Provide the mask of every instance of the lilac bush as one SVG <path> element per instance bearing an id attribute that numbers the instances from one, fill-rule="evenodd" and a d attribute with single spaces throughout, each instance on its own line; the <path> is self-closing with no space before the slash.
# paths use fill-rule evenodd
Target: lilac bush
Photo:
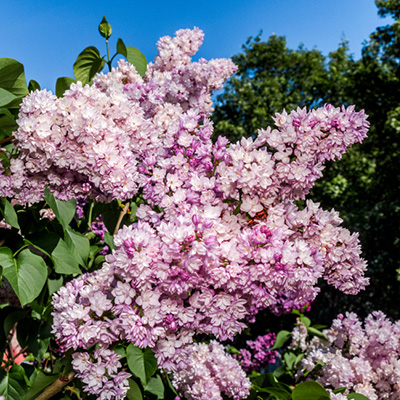
<path id="1" fill-rule="evenodd" d="M 336 210 L 326 211 L 310 199 L 300 208 L 297 200 L 304 200 L 316 180 L 321 177 L 325 161 L 339 159 L 348 147 L 364 138 L 369 126 L 366 115 L 352 106 L 339 108 L 328 105 L 315 110 L 300 109 L 275 115 L 275 128 L 260 129 L 257 136 L 234 144 L 222 137 L 212 143 L 213 126 L 209 118 L 212 111 L 211 95 L 237 69 L 230 60 L 190 61 L 203 40 L 203 32 L 195 30 L 179 30 L 174 38 L 164 37 L 158 43 L 159 53 L 142 78 L 129 62 L 122 61 L 108 73 L 95 76 L 92 86 L 75 83 L 59 98 L 47 91 L 35 91 L 24 98 L 14 136 L 18 156 L 11 158 L 9 167 L 0 170 L 1 196 L 12 197 L 21 204 L 41 201 L 46 186 L 60 200 L 89 199 L 101 202 L 141 200 L 135 216 L 136 222 L 119 230 L 114 237 L 115 248 L 99 270 L 76 277 L 53 295 L 53 333 L 63 352 L 73 352 L 73 368 L 84 384 L 84 390 L 103 399 L 123 399 L 128 391 L 130 374 L 123 366 L 115 347 L 123 342 L 154 351 L 159 368 L 169 374 L 176 389 L 188 399 L 221 399 L 222 395 L 238 399 L 249 396 L 250 382 L 236 360 L 216 340 L 198 344 L 195 339 L 202 334 L 223 342 L 240 333 L 261 309 L 269 309 L 278 314 L 310 304 L 319 293 L 318 280 L 322 278 L 346 294 L 356 294 L 367 286 L 366 263 L 362 258 L 358 236 L 341 227 L 341 220 Z M 91 229 L 97 232 L 100 227 L 92 224 Z"/>

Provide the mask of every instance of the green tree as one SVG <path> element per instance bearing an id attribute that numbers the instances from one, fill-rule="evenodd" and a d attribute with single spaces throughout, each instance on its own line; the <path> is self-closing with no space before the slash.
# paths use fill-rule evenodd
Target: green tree
<path id="1" fill-rule="evenodd" d="M 400 311 L 395 301 L 400 292 L 400 284 L 397 278 L 400 262 L 400 171 L 399 167 L 400 123 L 400 48 L 399 44 L 400 16 L 400 0 L 376 0 L 380 16 L 392 15 L 395 21 L 392 25 L 377 28 L 364 47 L 361 60 L 354 60 L 348 53 L 348 48 L 345 42 L 326 58 L 317 50 L 309 51 L 301 47 L 297 50 L 287 49 L 284 37 L 271 36 L 266 43 L 259 38 L 249 39 L 243 47 L 244 52 L 232 58 L 238 66 L 238 72 L 228 83 L 223 94 L 218 97 L 214 120 L 217 134 L 222 134 L 234 141 L 243 136 L 252 136 L 260 127 L 264 128 L 272 122 L 271 116 L 285 108 L 312 107 L 327 103 L 337 106 L 355 104 L 358 109 L 363 108 L 369 116 L 371 127 L 368 138 L 360 145 L 353 146 L 343 157 L 341 161 L 327 166 L 322 180 L 317 183 L 310 196 L 328 209 L 332 208 L 339 209 L 345 226 L 351 230 L 360 232 L 363 253 L 369 264 L 370 285 L 366 291 L 356 296 L 345 296 L 332 289 L 324 288 L 313 309 L 319 319 L 327 321 L 340 311 L 351 310 L 363 315 L 375 309 L 381 309 L 397 320 L 400 316 Z"/>
<path id="2" fill-rule="evenodd" d="M 347 54 L 347 42 L 342 43 L 336 52 L 330 54 L 329 61 L 317 50 L 307 50 L 301 45 L 298 50 L 292 50 L 287 47 L 285 37 L 272 35 L 267 42 L 261 41 L 261 35 L 254 38 L 250 38 L 243 47 L 243 52 L 232 58 L 238 69 L 237 73 L 227 82 L 223 94 L 218 97 L 214 115 L 215 129 L 215 137 L 222 134 L 234 141 L 243 136 L 251 136 L 256 134 L 258 129 L 267 126 L 272 123 L 272 116 L 284 108 L 288 110 L 298 107 L 311 107 L 324 102 L 327 96 L 341 101 L 343 97 L 342 88 L 342 81 L 347 79 L 344 73 L 352 60 Z"/>

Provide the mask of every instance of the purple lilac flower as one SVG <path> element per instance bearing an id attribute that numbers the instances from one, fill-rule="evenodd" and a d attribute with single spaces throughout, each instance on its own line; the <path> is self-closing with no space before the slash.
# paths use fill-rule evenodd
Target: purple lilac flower
<path id="1" fill-rule="evenodd" d="M 259 371 L 263 369 L 267 368 L 268 364 L 274 364 L 278 355 L 277 351 L 269 349 L 274 345 L 276 335 L 274 333 L 270 333 L 265 335 L 257 337 L 255 341 L 246 341 L 247 348 L 240 349 L 240 355 L 235 355 L 234 358 L 238 360 L 241 366 L 246 372 L 250 373 L 253 371 Z"/>

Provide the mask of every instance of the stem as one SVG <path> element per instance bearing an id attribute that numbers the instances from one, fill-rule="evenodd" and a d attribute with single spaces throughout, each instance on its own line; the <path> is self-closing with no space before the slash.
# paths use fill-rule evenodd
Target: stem
<path id="1" fill-rule="evenodd" d="M 125 204 L 124 208 L 121 212 L 118 219 L 115 229 L 113 234 L 115 235 L 118 231 L 122 220 L 125 215 L 128 211 L 129 207 L 129 202 Z"/>
<path id="2" fill-rule="evenodd" d="M 4 139 L 0 140 L 0 145 L 5 143 L 9 142 L 14 139 L 14 136 L 10 136 Z"/>
<path id="3" fill-rule="evenodd" d="M 26 244 L 24 245 L 13 254 L 14 259 L 18 253 L 22 250 L 26 248 L 31 246 L 30 244 Z"/>
<path id="4" fill-rule="evenodd" d="M 75 375 L 75 371 L 71 371 L 66 377 L 62 376 L 61 376 L 52 384 L 48 387 L 37 397 L 36 396 L 36 400 L 46 400 L 50 399 L 56 394 L 60 392 L 68 383 L 72 381 Z"/>
<path id="5" fill-rule="evenodd" d="M 93 200 L 90 206 L 88 220 L 88 226 L 89 230 L 91 230 L 93 209 L 94 209 L 94 202 Z"/>
<path id="6" fill-rule="evenodd" d="M 17 357 L 27 350 L 28 346 L 26 346 L 22 349 L 16 354 L 12 357 L 11 361 L 14 362 Z"/>
<path id="7" fill-rule="evenodd" d="M 108 39 L 106 39 L 107 55 L 108 60 L 107 62 L 109 69 L 110 73 L 112 69 L 111 65 L 112 61 L 111 59 L 110 61 L 110 58 L 109 43 Z"/>

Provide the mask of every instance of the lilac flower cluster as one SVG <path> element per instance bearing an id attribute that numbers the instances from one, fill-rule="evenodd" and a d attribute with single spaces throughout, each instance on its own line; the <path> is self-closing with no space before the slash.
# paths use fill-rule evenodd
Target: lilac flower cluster
<path id="1" fill-rule="evenodd" d="M 2 166 L 0 172 L 0 195 L 19 199 L 23 203 L 34 203 L 40 200 L 46 184 L 60 200 L 81 197 L 107 201 L 114 199 L 130 199 L 137 193 L 140 183 L 140 171 L 150 154 L 156 153 L 170 126 L 184 113 L 192 109 L 204 116 L 211 113 L 211 91 L 221 89 L 223 82 L 237 69 L 230 60 L 213 60 L 209 62 L 203 59 L 196 63 L 190 63 L 190 56 L 196 52 L 203 39 L 203 34 L 199 29 L 178 31 L 175 39 L 162 38 L 158 44 L 159 52 L 154 63 L 149 65 L 146 75 L 143 79 L 130 64 L 121 60 L 118 67 L 107 75 L 101 74 L 94 78 L 93 85 L 72 84 L 61 99 L 46 90 L 34 92 L 23 99 L 18 120 L 19 129 L 15 132 L 15 151 L 19 154 L 17 158 L 11 158 L 9 170 L 6 174 Z"/>
<path id="2" fill-rule="evenodd" d="M 123 371 L 118 371 L 121 366 L 120 360 L 121 356 L 117 355 L 114 351 L 102 348 L 94 350 L 93 358 L 88 352 L 77 352 L 73 354 L 73 358 L 72 365 L 78 376 L 86 386 L 87 390 L 91 393 L 98 395 L 100 400 L 112 399 L 119 400 L 125 399 L 126 394 L 129 387 L 128 379 L 132 375 Z"/>
<path id="3" fill-rule="evenodd" d="M 100 243 L 104 243 L 105 233 L 109 232 L 108 231 L 102 219 L 101 215 L 99 215 L 94 222 L 91 223 L 91 231 L 97 236 Z M 106 244 L 101 251 L 98 253 L 104 255 L 108 253 L 109 252 L 109 248 Z"/>
<path id="4" fill-rule="evenodd" d="M 208 345 L 204 343 L 195 344 L 191 347 L 189 355 L 189 362 L 186 368 L 180 370 L 174 375 L 173 384 L 188 400 L 200 399 L 205 400 L 218 400 L 222 399 L 221 392 L 227 396 L 236 400 L 248 397 L 251 384 L 237 362 L 230 355 L 226 354 L 222 345 L 215 341 L 211 341 Z"/>
<path id="5" fill-rule="evenodd" d="M 305 108 L 289 113 L 276 114 L 274 119 L 277 129 L 260 130 L 256 140 L 248 139 L 242 139 L 239 143 L 230 146 L 217 169 L 217 174 L 221 174 L 221 183 L 219 189 L 226 198 L 237 198 L 241 193 L 243 202 L 241 209 L 252 214 L 262 210 L 262 206 L 267 207 L 279 200 L 291 199 L 303 199 L 316 180 L 322 176 L 323 162 L 327 160 L 340 159 L 347 147 L 362 140 L 366 135 L 369 125 L 363 112 L 354 112 L 354 106 L 340 109 L 328 105 L 321 108 L 307 112 Z M 271 151 L 265 151 L 264 144 Z"/>
<path id="6" fill-rule="evenodd" d="M 63 348 L 76 350 L 74 365 L 80 377 L 94 376 L 93 384 L 86 383 L 86 390 L 99 396 L 124 396 L 127 389 L 126 374 L 113 354 L 113 364 L 107 364 L 107 354 L 116 343 L 127 341 L 139 347 L 150 347 L 155 353 L 160 367 L 172 375 L 180 391 L 195 399 L 203 399 L 185 370 L 196 375 L 200 364 L 213 375 L 210 390 L 217 399 L 221 392 L 236 399 L 246 397 L 249 383 L 228 356 L 215 356 L 223 350 L 216 344 L 206 347 L 193 344 L 194 334 L 209 334 L 220 340 L 232 339 L 260 309 L 270 308 L 277 313 L 310 304 L 319 292 L 318 279 L 323 278 L 344 292 L 355 294 L 369 283 L 364 274 L 367 265 L 361 257 L 358 237 L 340 226 L 341 220 L 335 211 L 325 211 L 308 199 L 305 209 L 299 209 L 293 201 L 304 198 L 321 173 L 324 160 L 339 158 L 346 148 L 366 136 L 368 125 L 365 114 L 351 107 L 339 109 L 328 105 L 310 112 L 301 109 L 276 116 L 276 129 L 261 130 L 256 139 L 243 139 L 235 145 L 223 137 L 212 143 L 213 126 L 208 118 L 211 111 L 211 91 L 219 88 L 235 68 L 230 60 L 190 61 L 203 39 L 202 31 L 196 29 L 178 31 L 176 37 L 159 39 L 159 53 L 143 79 L 127 62 L 121 62 L 109 73 L 96 75 L 92 86 L 75 84 L 59 100 L 47 91 L 35 92 L 24 99 L 15 136 L 18 157 L 11 159 L 9 174 L 0 174 L 0 195 L 13 196 L 21 202 L 34 202 L 40 199 L 47 184 L 59 198 L 83 197 L 103 201 L 132 199 L 139 190 L 144 201 L 136 211 L 138 222 L 120 230 L 114 238 L 116 248 L 99 271 L 76 278 L 54 295 L 53 332 Z M 219 371 L 210 369 L 208 353 L 219 359 Z M 226 365 L 236 378 L 223 376 Z M 95 344 L 99 350 L 94 355 L 86 350 Z"/>
<path id="7" fill-rule="evenodd" d="M 303 340 L 303 349 L 305 356 L 300 364 L 299 377 L 306 371 L 311 371 L 310 377 L 317 380 L 325 387 L 332 390 L 342 387 L 347 388 L 345 393 L 354 392 L 363 394 L 371 400 L 395 400 L 400 398 L 400 321 L 393 323 L 380 311 L 376 311 L 367 316 L 363 324 L 355 313 L 346 313 L 345 317 L 341 314 L 334 320 L 330 329 L 324 332 L 328 342 L 315 337 L 307 346 Z M 324 366 L 315 373 L 312 372 L 317 362 L 322 362 Z M 305 337 L 306 333 L 301 334 L 297 328 L 297 339 Z"/>
<path id="8" fill-rule="evenodd" d="M 257 337 L 255 341 L 246 341 L 247 348 L 240 349 L 240 354 L 234 356 L 234 358 L 238 360 L 243 370 L 249 373 L 253 371 L 259 371 L 265 368 L 270 364 L 274 364 L 278 355 L 277 351 L 269 349 L 274 345 L 276 336 L 273 332 L 265 335 Z"/>

